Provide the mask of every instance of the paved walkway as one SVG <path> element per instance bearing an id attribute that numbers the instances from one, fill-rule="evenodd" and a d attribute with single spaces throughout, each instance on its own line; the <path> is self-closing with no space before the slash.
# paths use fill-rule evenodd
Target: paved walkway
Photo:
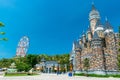
<path id="1" fill-rule="evenodd" d="M 68 77 L 67 74 L 63 75 L 64 74 L 59 75 L 53 74 L 40 74 L 42 75 L 33 76 L 29 76 L 15 77 L 6 77 L 0 76 L 0 80 L 120 80 L 120 78 L 111 78 L 113 77 L 109 78 L 102 78 L 88 77 L 81 76 L 79 77 Z"/>

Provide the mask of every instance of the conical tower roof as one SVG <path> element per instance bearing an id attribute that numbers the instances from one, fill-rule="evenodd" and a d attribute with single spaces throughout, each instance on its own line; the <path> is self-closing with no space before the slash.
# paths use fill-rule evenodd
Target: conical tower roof
<path id="1" fill-rule="evenodd" d="M 105 28 L 105 33 L 112 32 L 113 32 L 113 28 L 107 18 L 106 17 Z"/>
<path id="2" fill-rule="evenodd" d="M 79 48 L 81 48 L 81 45 L 79 45 L 79 41 L 74 41 L 74 49 Z"/>
<path id="3" fill-rule="evenodd" d="M 91 32 L 91 29 L 89 25 L 88 28 L 87 33 Z"/>
<path id="4" fill-rule="evenodd" d="M 95 7 L 93 3 L 92 5 L 92 9 L 89 14 L 89 20 L 91 20 L 95 18 L 98 19 L 100 19 L 100 15 L 98 11 Z"/>
<path id="5" fill-rule="evenodd" d="M 98 20 L 95 27 L 95 31 L 104 30 L 104 26 L 102 24 L 100 20 Z"/>
<path id="6" fill-rule="evenodd" d="M 96 8 L 93 2 L 92 4 L 92 10 L 96 10 Z"/>
<path id="7" fill-rule="evenodd" d="M 113 29 L 113 28 L 107 19 L 106 18 L 105 27 L 107 29 Z"/>
<path id="8" fill-rule="evenodd" d="M 96 31 L 95 32 L 93 36 L 93 39 L 101 39 L 98 35 Z"/>

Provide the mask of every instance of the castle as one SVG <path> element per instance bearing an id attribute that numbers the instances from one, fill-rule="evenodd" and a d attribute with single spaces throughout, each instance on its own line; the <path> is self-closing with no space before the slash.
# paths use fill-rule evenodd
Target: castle
<path id="1" fill-rule="evenodd" d="M 87 33 L 83 33 L 81 37 L 80 37 L 78 41 L 74 41 L 72 50 L 70 54 L 70 61 L 73 65 L 73 71 L 77 73 L 78 72 L 83 72 L 85 71 L 84 62 L 86 58 L 89 60 L 89 65 L 88 70 L 90 73 L 101 74 L 112 73 L 116 73 L 118 71 L 117 60 L 118 51 L 119 45 L 118 46 L 119 38 L 119 34 L 114 32 L 112 27 L 107 19 L 106 20 L 104 25 L 102 24 L 100 20 L 100 16 L 99 12 L 95 7 L 93 3 L 92 5 L 92 10 L 90 11 L 89 16 L 90 26 L 86 32 Z"/>

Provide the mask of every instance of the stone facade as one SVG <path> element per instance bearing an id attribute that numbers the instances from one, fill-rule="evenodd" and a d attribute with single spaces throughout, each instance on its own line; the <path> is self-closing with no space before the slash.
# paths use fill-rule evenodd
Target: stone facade
<path id="1" fill-rule="evenodd" d="M 83 73 L 85 69 L 84 65 L 84 61 L 87 57 L 89 60 L 89 66 L 88 71 L 95 73 L 98 72 L 106 73 L 106 72 L 110 73 L 108 72 L 116 72 L 118 71 L 117 66 L 117 59 L 119 44 L 118 46 L 119 39 L 119 35 L 118 33 L 114 33 L 113 29 L 108 20 L 106 18 L 106 21 L 104 25 L 101 22 L 100 15 L 98 11 L 95 7 L 96 6 L 92 5 L 92 10 L 91 10 L 89 15 L 90 27 L 89 27 L 87 32 L 82 34 L 82 37 L 79 38 L 79 41 L 75 41 L 73 44 L 72 52 L 70 54 L 70 60 L 73 65 L 73 69 L 75 72 L 79 71 L 79 72 L 83 71 Z"/>

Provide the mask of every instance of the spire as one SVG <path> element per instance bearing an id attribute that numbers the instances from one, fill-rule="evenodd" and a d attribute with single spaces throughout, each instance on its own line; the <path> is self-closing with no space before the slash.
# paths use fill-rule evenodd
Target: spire
<path id="1" fill-rule="evenodd" d="M 113 28 L 109 22 L 108 19 L 107 19 L 105 23 L 105 33 L 113 32 Z"/>
<path id="2" fill-rule="evenodd" d="M 73 41 L 72 51 L 76 50 L 75 49 L 76 41 Z"/>
<path id="3" fill-rule="evenodd" d="M 113 29 L 113 28 L 109 22 L 106 16 L 105 21 L 106 19 L 105 24 L 105 28 L 108 29 Z"/>
<path id="4" fill-rule="evenodd" d="M 79 48 L 82 46 L 80 46 L 78 40 L 76 43 L 76 46 L 74 47 Z"/>
<path id="5" fill-rule="evenodd" d="M 76 50 L 74 49 L 79 48 L 82 46 L 79 45 L 79 41 L 75 41 L 73 42 L 73 46 L 72 50 Z"/>
<path id="6" fill-rule="evenodd" d="M 94 5 L 94 3 L 92 3 L 92 9 L 89 14 L 89 20 L 96 19 L 94 18 L 99 19 L 100 19 L 100 15 L 99 12 Z"/>
<path id="7" fill-rule="evenodd" d="M 92 10 L 96 10 L 95 5 L 94 7 L 94 2 L 92 2 Z"/>

